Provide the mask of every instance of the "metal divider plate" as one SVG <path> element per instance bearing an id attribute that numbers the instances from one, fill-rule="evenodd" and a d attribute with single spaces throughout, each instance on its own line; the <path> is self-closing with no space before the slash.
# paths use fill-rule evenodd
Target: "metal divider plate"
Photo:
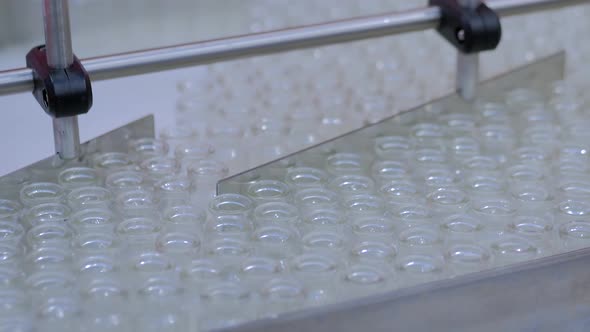
<path id="1" fill-rule="evenodd" d="M 517 264 L 407 288 L 336 304 L 281 315 L 277 318 L 260 320 L 227 330 L 244 332 L 281 331 L 341 331 L 486 331 L 587 331 L 590 326 L 590 248 L 588 248 Z M 283 179 L 286 167 L 300 165 L 323 167 L 321 156 L 338 151 L 342 147 L 366 148 L 370 138 L 382 135 L 393 134 L 419 121 L 448 110 L 466 109 L 467 105 L 456 95 L 451 95 L 334 139 L 218 182 L 218 193 L 242 192 L 251 181 L 260 178 Z M 482 83 L 478 95 L 488 100 L 502 97 L 507 91 L 520 87 L 528 87 L 548 91 L 550 82 L 563 78 L 564 64 L 564 54 L 560 53 Z"/>
<path id="2" fill-rule="evenodd" d="M 44 159 L 18 170 L 1 177 L 0 178 L 0 198 L 11 199 L 18 200 L 19 190 L 20 186 L 25 182 L 34 181 L 45 181 L 43 180 L 55 181 L 58 172 L 65 167 L 84 164 L 85 157 L 99 151 L 110 152 L 127 152 L 127 141 L 134 138 L 149 137 L 154 137 L 155 133 L 154 119 L 154 115 L 149 115 L 125 125 L 86 142 L 81 145 L 83 153 L 81 159 L 64 162 L 55 155 Z"/>

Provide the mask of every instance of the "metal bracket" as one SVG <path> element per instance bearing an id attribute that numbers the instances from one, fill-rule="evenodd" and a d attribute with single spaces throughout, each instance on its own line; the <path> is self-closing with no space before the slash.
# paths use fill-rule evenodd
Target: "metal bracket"
<path id="1" fill-rule="evenodd" d="M 79 60 L 75 56 L 73 63 L 64 69 L 52 68 L 48 65 L 47 61 L 46 50 L 44 46 L 34 47 L 27 55 L 26 60 L 27 67 L 33 69 L 34 85 L 33 94 L 45 112 L 55 118 L 68 117 L 87 113 L 92 105 L 92 90 L 89 76 Z"/>
<path id="2" fill-rule="evenodd" d="M 430 0 L 429 5 L 440 7 L 441 17 L 437 30 L 442 36 L 458 49 L 456 79 L 456 90 L 463 99 L 470 102 L 475 100 L 479 78 L 479 52 L 495 49 L 501 40 L 501 26 L 498 14 L 492 10 L 481 0 Z"/>
<path id="3" fill-rule="evenodd" d="M 501 26 L 499 16 L 483 2 L 479 1 L 474 7 L 457 0 L 429 0 L 430 6 L 436 6 L 440 8 L 441 12 L 441 18 L 440 23 L 437 29 L 440 34 L 461 52 L 466 54 L 495 49 L 499 43 L 501 38 Z"/>

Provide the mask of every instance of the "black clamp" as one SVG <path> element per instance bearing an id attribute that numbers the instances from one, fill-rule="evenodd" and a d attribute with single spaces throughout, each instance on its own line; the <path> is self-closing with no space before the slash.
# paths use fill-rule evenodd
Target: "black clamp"
<path id="1" fill-rule="evenodd" d="M 90 79 L 88 74 L 78 59 L 74 55 L 74 62 L 68 67 L 64 69 L 55 69 L 48 66 L 45 47 L 41 46 L 32 49 L 26 56 L 26 61 L 27 67 L 33 70 L 34 85 L 33 94 L 45 112 L 55 118 L 74 116 L 87 113 L 92 105 L 92 92 Z"/>
<path id="2" fill-rule="evenodd" d="M 464 53 L 473 53 L 495 49 L 499 43 L 501 38 L 501 27 L 499 16 L 482 1 L 474 8 L 468 8 L 463 6 L 456 0 L 429 0 L 429 5 L 439 7 L 441 11 L 441 18 L 440 23 L 437 29 L 439 33 L 459 50 Z"/>

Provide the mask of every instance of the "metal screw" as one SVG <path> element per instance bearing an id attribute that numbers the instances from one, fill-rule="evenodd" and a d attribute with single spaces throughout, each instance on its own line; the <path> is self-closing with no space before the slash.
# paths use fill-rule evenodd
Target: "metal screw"
<path id="1" fill-rule="evenodd" d="M 47 108 L 49 106 L 48 95 L 47 91 L 48 90 L 44 89 L 42 91 L 42 97 L 44 105 Z"/>
<path id="2" fill-rule="evenodd" d="M 465 31 L 463 29 L 459 29 L 456 34 L 456 37 L 459 42 L 464 42 L 465 40 Z"/>

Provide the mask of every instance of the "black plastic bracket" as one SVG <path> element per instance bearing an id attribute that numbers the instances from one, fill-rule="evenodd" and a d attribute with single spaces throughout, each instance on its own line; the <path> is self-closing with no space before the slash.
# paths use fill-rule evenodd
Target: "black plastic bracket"
<path id="1" fill-rule="evenodd" d="M 460 51 L 464 53 L 473 53 L 495 49 L 501 40 L 501 26 L 499 16 L 482 1 L 476 8 L 467 8 L 463 6 L 456 0 L 429 0 L 429 6 L 438 6 L 441 10 L 441 18 L 440 23 L 437 29 L 439 33 Z"/>
<path id="2" fill-rule="evenodd" d="M 74 55 L 74 61 L 68 68 L 62 69 L 56 69 L 48 67 L 45 46 L 39 46 L 32 49 L 26 56 L 26 61 L 27 67 L 33 69 L 34 87 L 33 94 L 46 113 L 56 118 L 73 116 L 87 113 L 92 105 L 92 90 L 89 76 L 79 60 Z"/>

